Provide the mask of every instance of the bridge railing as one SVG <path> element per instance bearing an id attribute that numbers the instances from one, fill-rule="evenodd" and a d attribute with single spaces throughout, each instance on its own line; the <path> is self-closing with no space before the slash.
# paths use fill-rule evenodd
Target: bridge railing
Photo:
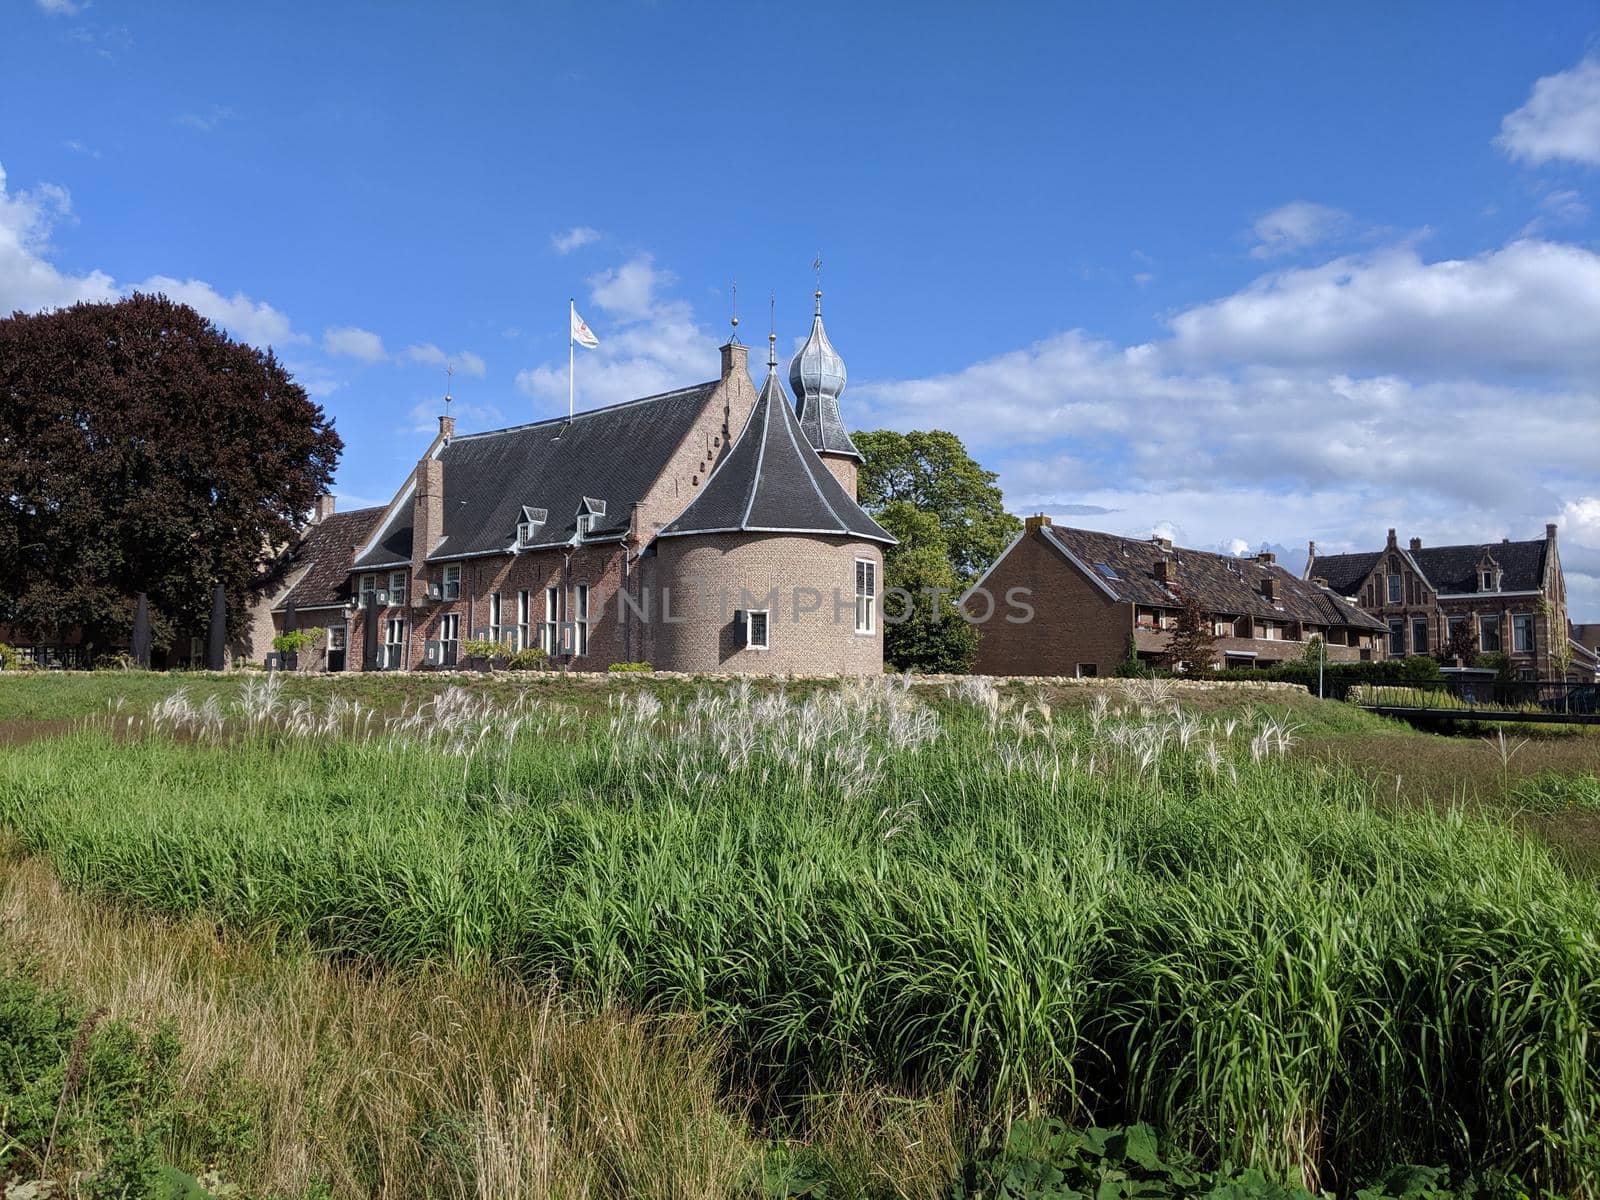
<path id="1" fill-rule="evenodd" d="M 1447 711 L 1483 711 L 1537 714 L 1591 716 L 1600 711 L 1600 684 L 1561 681 L 1503 680 L 1469 677 L 1404 684 L 1359 684 L 1350 689 L 1346 699 L 1363 707 Z"/>

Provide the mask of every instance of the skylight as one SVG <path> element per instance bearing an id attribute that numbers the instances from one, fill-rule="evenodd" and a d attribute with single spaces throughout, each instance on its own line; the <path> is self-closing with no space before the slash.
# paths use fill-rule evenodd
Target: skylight
<path id="1" fill-rule="evenodd" d="M 1108 564 L 1098 561 L 1095 565 L 1097 570 L 1108 579 L 1117 580 L 1119 577 L 1115 570 Z"/>

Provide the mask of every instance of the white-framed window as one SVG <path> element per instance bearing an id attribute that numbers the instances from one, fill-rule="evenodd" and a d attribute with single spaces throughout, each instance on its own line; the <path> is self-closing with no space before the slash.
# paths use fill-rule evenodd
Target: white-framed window
<path id="1" fill-rule="evenodd" d="M 590 513 L 580 513 L 576 519 L 576 534 L 580 540 L 585 538 L 589 535 L 593 528 L 595 517 Z"/>
<path id="2" fill-rule="evenodd" d="M 1080 678 L 1092 678 L 1097 677 L 1097 664 L 1093 663 L 1076 663 L 1076 676 Z"/>
<path id="3" fill-rule="evenodd" d="M 501 618 L 502 613 L 501 604 L 501 594 L 497 591 L 489 594 L 488 626 L 485 635 L 491 640 L 498 643 L 502 641 L 503 633 Z"/>
<path id="4" fill-rule="evenodd" d="M 1486 653 L 1501 650 L 1501 621 L 1498 615 L 1486 615 L 1479 616 L 1479 651 Z"/>
<path id="5" fill-rule="evenodd" d="M 346 627 L 342 624 L 325 627 L 326 649 L 331 652 L 343 652 L 346 648 Z"/>
<path id="6" fill-rule="evenodd" d="M 770 648 L 770 617 L 769 610 L 748 610 L 745 615 L 746 646 L 751 649 L 766 650 Z"/>
<path id="7" fill-rule="evenodd" d="M 460 564 L 454 564 L 443 567 L 442 584 L 442 598 L 446 600 L 457 600 L 460 596 L 462 568 Z"/>
<path id="8" fill-rule="evenodd" d="M 559 651 L 559 587 L 551 586 L 545 589 L 545 618 L 542 624 L 540 637 L 541 647 L 551 656 Z"/>
<path id="9" fill-rule="evenodd" d="M 1493 570 L 1486 569 L 1481 572 L 1481 590 L 1486 592 L 1494 590 L 1494 579 Z"/>
<path id="10" fill-rule="evenodd" d="M 1397 573 L 1387 574 L 1387 601 L 1392 604 L 1402 603 L 1402 576 Z"/>
<path id="11" fill-rule="evenodd" d="M 404 618 L 390 618 L 385 621 L 383 656 L 383 669 L 392 670 L 404 669 L 405 661 L 406 622 Z"/>
<path id="12" fill-rule="evenodd" d="M 441 665 L 448 667 L 456 665 L 458 660 L 460 632 L 460 614 L 448 613 L 441 616 L 439 626 L 439 640 L 441 644 Z"/>
<path id="13" fill-rule="evenodd" d="M 359 585 L 360 596 L 362 605 L 366 605 L 370 597 L 377 592 L 377 575 L 370 573 L 360 576 Z"/>
<path id="14" fill-rule="evenodd" d="M 388 603 L 392 606 L 400 606 L 405 604 L 407 596 L 407 589 L 408 571 L 390 571 L 388 579 Z"/>
<path id="15" fill-rule="evenodd" d="M 1234 631 L 1234 622 L 1224 619 L 1213 619 L 1213 633 L 1215 636 L 1222 637 L 1232 636 Z"/>
<path id="16" fill-rule="evenodd" d="M 1256 638 L 1267 640 L 1279 640 L 1280 636 L 1279 624 L 1272 620 L 1261 620 L 1256 623 L 1257 627 L 1255 634 Z"/>
<path id="17" fill-rule="evenodd" d="M 855 559 L 855 629 L 858 634 L 871 634 L 875 632 L 877 595 L 876 563 L 869 559 Z"/>
<path id="18" fill-rule="evenodd" d="M 1535 649 L 1535 634 L 1534 617 L 1530 614 L 1514 614 L 1512 619 L 1513 627 L 1513 648 L 1514 652 L 1532 653 Z"/>
<path id="19" fill-rule="evenodd" d="M 574 655 L 582 656 L 588 654 L 589 630 L 589 584 L 578 584 L 572 590 L 573 651 Z"/>
<path id="20" fill-rule="evenodd" d="M 1424 616 L 1412 617 L 1411 632 L 1411 646 L 1413 654 L 1426 654 L 1429 650 L 1429 619 Z"/>
<path id="21" fill-rule="evenodd" d="M 529 590 L 521 589 L 517 594 L 515 649 L 519 651 L 530 648 L 531 594 Z"/>

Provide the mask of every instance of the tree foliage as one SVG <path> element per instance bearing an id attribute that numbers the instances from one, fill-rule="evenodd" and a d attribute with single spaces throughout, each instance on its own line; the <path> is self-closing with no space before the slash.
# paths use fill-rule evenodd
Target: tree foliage
<path id="1" fill-rule="evenodd" d="M 1005 509 L 996 474 L 979 466 L 955 434 L 940 430 L 900 433 L 886 429 L 852 435 L 865 460 L 859 473 L 858 492 L 861 505 L 881 521 L 889 506 L 899 501 L 935 519 L 943 533 L 948 557 L 958 586 L 965 589 L 996 560 L 1022 524 Z"/>
<path id="2" fill-rule="evenodd" d="M 1476 666 L 1478 661 L 1478 648 L 1472 620 L 1457 621 L 1449 627 L 1443 657 L 1446 662 L 1459 661 L 1462 666 L 1469 667 Z"/>
<path id="3" fill-rule="evenodd" d="M 977 650 L 978 632 L 962 615 L 953 602 L 960 594 L 944 531 L 936 514 L 919 510 L 906 501 L 896 499 L 881 509 L 876 518 L 900 543 L 886 549 L 883 609 L 886 665 L 896 670 L 924 673 L 964 673 L 970 669 Z"/>
<path id="4" fill-rule="evenodd" d="M 229 601 L 231 633 L 241 628 L 252 592 L 279 571 L 278 552 L 290 542 L 317 495 L 329 487 L 342 445 L 329 420 L 272 354 L 232 340 L 192 309 L 161 296 L 136 295 L 128 299 L 0 319 L 0 546 L 0 623 L 37 638 L 57 637 L 79 627 L 90 649 L 129 636 L 136 593 L 149 593 L 155 644 L 168 645 L 176 628 L 203 629 L 208 623 L 213 586 L 221 582 Z"/>
<path id="5" fill-rule="evenodd" d="M 1175 627 L 1165 654 L 1166 665 L 1175 668 L 1181 663 L 1186 664 L 1189 674 L 1195 674 L 1215 666 L 1215 634 L 1210 617 L 1192 592 L 1184 592 L 1180 594 L 1181 603 Z"/>

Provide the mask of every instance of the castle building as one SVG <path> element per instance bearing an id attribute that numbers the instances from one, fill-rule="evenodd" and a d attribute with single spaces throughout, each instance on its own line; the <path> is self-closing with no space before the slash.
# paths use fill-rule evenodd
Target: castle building
<path id="1" fill-rule="evenodd" d="M 746 349 L 734 336 L 722 347 L 719 378 L 674 391 L 512 428 L 457 436 L 450 416 L 387 506 L 336 515 L 327 505 L 309 528 L 287 588 L 272 606 L 274 628 L 322 629 L 312 665 L 328 670 L 448 668 L 464 664 L 467 639 L 489 639 L 511 654 L 536 647 L 568 669 L 595 671 L 620 662 L 647 662 L 657 669 L 707 672 L 868 674 L 882 671 L 882 548 L 895 540 L 856 503 L 856 472 L 861 459 L 839 412 L 846 371 L 823 326 L 820 290 L 810 336 L 789 367 L 799 409 L 782 387 L 771 334 L 767 375 L 758 392 L 749 375 Z"/>

